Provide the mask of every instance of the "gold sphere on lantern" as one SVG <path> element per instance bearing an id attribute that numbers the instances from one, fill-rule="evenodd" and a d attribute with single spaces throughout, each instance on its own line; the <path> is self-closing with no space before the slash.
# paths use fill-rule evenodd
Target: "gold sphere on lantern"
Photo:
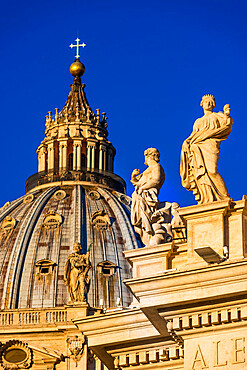
<path id="1" fill-rule="evenodd" d="M 72 63 L 70 67 L 70 72 L 73 77 L 80 77 L 84 74 L 85 70 L 85 67 L 83 63 L 78 59 L 76 59 L 75 62 Z"/>

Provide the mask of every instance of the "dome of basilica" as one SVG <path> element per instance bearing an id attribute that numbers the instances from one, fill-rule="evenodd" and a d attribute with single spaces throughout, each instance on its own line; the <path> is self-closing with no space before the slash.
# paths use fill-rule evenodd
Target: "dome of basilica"
<path id="1" fill-rule="evenodd" d="M 80 77 L 77 73 L 64 107 L 60 112 L 57 108 L 53 117 L 50 111 L 46 119 L 45 137 L 37 149 L 39 167 L 38 172 L 27 179 L 25 195 L 18 199 L 5 205 L 0 211 L 0 262 L 1 266 L 0 285 L 1 309 L 56 307 L 63 306 L 70 302 L 69 290 L 65 283 L 64 271 L 68 258 L 73 252 L 73 243 L 81 243 L 83 254 L 88 252 L 91 266 L 88 276 L 90 281 L 87 299 L 91 307 L 106 307 L 128 306 L 131 302 L 131 295 L 123 283 L 124 279 L 131 277 L 131 268 L 123 255 L 122 251 L 137 248 L 139 243 L 129 219 L 131 199 L 125 195 L 125 181 L 113 173 L 115 149 L 108 139 L 106 114 L 93 113 L 88 103 Z"/>

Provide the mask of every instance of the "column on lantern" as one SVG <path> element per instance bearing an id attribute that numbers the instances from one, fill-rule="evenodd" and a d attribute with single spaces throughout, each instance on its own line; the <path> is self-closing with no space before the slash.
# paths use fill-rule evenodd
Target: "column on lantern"
<path id="1" fill-rule="evenodd" d="M 54 168 L 54 151 L 55 153 L 54 146 L 54 142 L 52 142 L 48 144 L 48 170 L 53 170 Z"/>
<path id="2" fill-rule="evenodd" d="M 39 172 L 44 171 L 45 171 L 46 165 L 45 166 L 46 158 L 46 154 L 47 150 L 45 146 L 42 146 L 41 148 L 37 150 L 38 156 L 38 170 Z"/>
<path id="3" fill-rule="evenodd" d="M 65 140 L 59 142 L 59 166 L 60 170 L 62 169 L 66 169 L 67 167 L 67 141 L 63 141 Z"/>

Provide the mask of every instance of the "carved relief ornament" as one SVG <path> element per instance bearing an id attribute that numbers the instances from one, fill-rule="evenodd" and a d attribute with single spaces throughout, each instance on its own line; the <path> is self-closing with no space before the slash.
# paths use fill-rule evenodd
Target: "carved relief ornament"
<path id="1" fill-rule="evenodd" d="M 78 362 L 79 362 L 83 354 L 85 342 L 85 337 L 80 338 L 77 336 L 70 338 L 67 339 L 68 346 L 69 352 L 70 350 L 70 355 L 69 357 L 76 363 L 76 367 L 78 366 Z"/>
<path id="2" fill-rule="evenodd" d="M 11 233 L 16 225 L 16 220 L 13 218 L 9 216 L 7 216 L 3 221 L 0 228 L 0 237 L 5 237 L 11 234 Z"/>
<path id="3" fill-rule="evenodd" d="M 64 190 L 60 189 L 61 190 L 56 191 L 54 195 L 54 198 L 57 200 L 61 200 L 65 198 L 66 196 L 66 192 Z"/>
<path id="4" fill-rule="evenodd" d="M 100 198 L 101 197 L 99 192 L 93 190 L 93 191 L 88 192 L 87 196 L 92 200 L 99 200 Z"/>
<path id="5" fill-rule="evenodd" d="M 7 370 L 12 369 L 26 369 L 31 367 L 32 363 L 32 352 L 31 350 L 26 343 L 24 343 L 18 340 L 10 340 L 3 345 L 0 350 L 0 363 L 3 368 Z"/>
<path id="6" fill-rule="evenodd" d="M 45 217 L 42 225 L 47 229 L 49 230 L 58 228 L 62 223 L 63 222 L 62 217 L 62 216 L 57 213 L 56 212 L 51 210 L 51 211 L 48 212 Z"/>
<path id="7" fill-rule="evenodd" d="M 34 195 L 33 194 L 29 194 L 27 195 L 26 195 L 23 201 L 24 204 L 28 204 L 32 202 L 34 199 Z"/>
<path id="8" fill-rule="evenodd" d="M 103 210 L 98 210 L 100 211 L 95 212 L 92 217 L 91 222 L 93 226 L 99 230 L 105 230 L 110 226 L 111 222 L 108 214 Z"/>

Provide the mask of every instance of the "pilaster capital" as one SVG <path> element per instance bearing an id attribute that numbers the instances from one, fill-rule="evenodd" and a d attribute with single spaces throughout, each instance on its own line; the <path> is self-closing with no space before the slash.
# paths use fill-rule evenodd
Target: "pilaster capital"
<path id="1" fill-rule="evenodd" d="M 42 155 L 46 153 L 47 153 L 47 147 L 46 146 L 42 146 L 37 149 L 37 153 L 38 155 Z"/>
<path id="2" fill-rule="evenodd" d="M 107 149 L 107 145 L 102 143 L 100 145 L 100 150 L 102 151 L 106 151 Z"/>
<path id="3" fill-rule="evenodd" d="M 48 145 L 48 151 L 54 151 L 55 148 L 54 145 Z"/>
<path id="4" fill-rule="evenodd" d="M 82 147 L 82 141 L 80 140 L 74 140 L 73 143 L 73 147 Z"/>
<path id="5" fill-rule="evenodd" d="M 60 140 L 59 142 L 59 146 L 60 148 L 65 147 L 67 147 L 67 140 Z"/>
<path id="6" fill-rule="evenodd" d="M 87 148 L 96 148 L 96 145 L 97 141 L 95 140 L 87 140 Z"/>

